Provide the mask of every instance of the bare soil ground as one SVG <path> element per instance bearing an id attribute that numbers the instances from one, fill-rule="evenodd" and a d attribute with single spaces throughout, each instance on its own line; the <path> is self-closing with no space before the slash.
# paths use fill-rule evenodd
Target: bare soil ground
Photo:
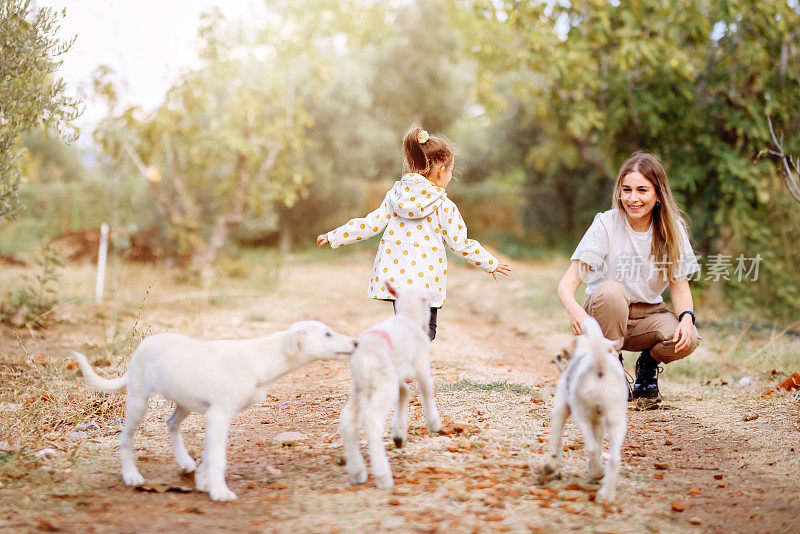
<path id="1" fill-rule="evenodd" d="M 664 398 L 658 410 L 631 410 L 617 503 L 607 507 L 593 502 L 595 487 L 586 484 L 586 467 L 580 434 L 569 421 L 561 479 L 542 487 L 536 483 L 536 471 L 544 460 L 553 392 L 558 375 L 549 355 L 571 334 L 553 293 L 563 264 L 516 262 L 513 279 L 497 284 L 488 275 L 453 263 L 438 335 L 431 349 L 439 409 L 452 423 L 441 436 L 426 433 L 417 396 L 412 401 L 410 443 L 398 450 L 386 440 L 395 479 L 393 490 L 378 490 L 372 481 L 353 487 L 345 483 L 337 418 L 349 391 L 346 362 L 318 362 L 278 380 L 265 401 L 244 411 L 233 423 L 228 452 L 228 485 L 240 498 L 232 503 L 213 503 L 177 473 L 164 423 L 171 405 L 156 397 L 134 441 L 139 466 L 152 491 L 138 491 L 123 485 L 116 456 L 120 407 L 92 418 L 98 424 L 75 436 L 76 427 L 31 445 L 19 437 L 22 451 L 0 452 L 0 530 L 15 532 L 58 530 L 69 532 L 547 532 L 800 532 L 800 406 L 789 393 L 768 392 L 779 378 L 760 378 L 750 386 L 712 385 L 671 374 L 669 366 L 659 379 Z M 207 298 L 195 289 L 174 283 L 175 273 L 114 264 L 112 303 L 100 309 L 77 301 L 57 309 L 58 322 L 45 331 L 12 333 L 5 327 L 0 337 L 4 385 L 0 390 L 0 424 L 24 416 L 25 390 L 33 387 L 31 372 L 39 373 L 72 348 L 91 355 L 102 374 L 113 375 L 118 358 L 108 353 L 125 351 L 136 340 L 126 333 L 176 331 L 206 339 L 262 336 L 301 319 L 317 319 L 354 336 L 392 311 L 390 305 L 365 298 L 370 259 L 360 255 L 332 258 L 330 263 L 287 262 L 276 277 L 267 268 L 253 268 L 246 278 L 228 279 Z M 188 450 L 196 457 L 202 448 L 203 419 L 194 414 L 183 425 Z M 67 279 L 76 294 L 90 295 L 93 283 L 91 266 L 71 267 Z M 693 357 L 701 364 L 727 342 L 724 336 L 703 331 L 706 342 Z M 73 369 L 64 374 L 74 396 L 94 402 Z M 309 438 L 283 444 L 274 437 L 284 431 L 302 432 Z M 53 457 L 35 461 L 34 454 L 41 447 L 55 448 Z M 38 399 L 44 411 L 65 409 Z M 626 354 L 626 366 L 632 369 L 635 355 Z M 4 435 L 10 449 L 16 438 Z"/>

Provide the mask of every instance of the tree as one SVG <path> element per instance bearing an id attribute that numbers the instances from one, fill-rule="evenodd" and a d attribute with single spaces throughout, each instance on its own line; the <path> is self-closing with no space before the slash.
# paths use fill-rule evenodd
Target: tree
<path id="1" fill-rule="evenodd" d="M 301 29 L 300 35 L 311 35 L 304 48 L 312 51 L 326 80 L 322 83 L 301 86 L 298 94 L 315 125 L 307 131 L 309 143 L 303 155 L 313 178 L 309 197 L 283 214 L 310 244 L 314 236 L 358 212 L 373 209 L 382 199 L 388 186 L 402 174 L 401 138 L 412 122 L 419 122 L 432 132 L 456 132 L 471 103 L 476 72 L 475 64 L 469 57 L 458 20 L 460 13 L 447 0 L 371 2 L 351 0 L 346 2 L 296 2 L 279 18 Z"/>
<path id="2" fill-rule="evenodd" d="M 178 254 L 188 257 L 206 285 L 210 282 L 216 257 L 228 239 L 231 229 L 240 224 L 246 210 L 257 216 L 276 203 L 291 205 L 304 194 L 309 177 L 297 158 L 304 145 L 304 131 L 311 125 L 308 116 L 295 97 L 295 77 L 306 66 L 280 48 L 285 42 L 276 34 L 275 41 L 259 50 L 265 57 L 257 57 L 234 36 L 226 35 L 221 16 L 211 13 L 201 31 L 203 67 L 185 73 L 167 95 L 163 104 L 151 115 L 143 114 L 136 106 L 114 112 L 115 91 L 103 72 L 94 86 L 108 99 L 112 113 L 96 130 L 95 135 L 111 165 L 121 172 L 137 172 L 149 182 L 169 237 L 176 245 Z"/>
<path id="3" fill-rule="evenodd" d="M 101 76 L 96 85 L 112 105 L 108 118 L 95 134 L 113 166 L 124 172 L 137 172 L 149 180 L 171 240 L 208 279 L 215 254 L 232 233 L 258 242 L 258 236 L 277 231 L 280 251 L 287 253 L 292 242 L 301 238 L 307 242 L 322 229 L 322 222 L 336 222 L 332 214 L 340 206 L 362 209 L 380 201 L 371 195 L 401 174 L 401 136 L 412 121 L 421 121 L 434 132 L 449 127 L 460 117 L 468 101 L 474 69 L 466 63 L 448 22 L 451 11 L 447 2 L 381 4 L 356 2 L 274 2 L 271 15 L 255 28 L 233 28 L 218 16 L 211 15 L 202 33 L 203 66 L 184 74 L 153 115 L 146 115 L 136 108 L 118 109 L 113 106 L 116 91 Z"/>
<path id="4" fill-rule="evenodd" d="M 0 219 L 13 215 L 18 203 L 17 192 L 21 178 L 19 163 L 22 150 L 19 140 L 20 135 L 36 127 L 44 127 L 59 134 L 64 140 L 72 140 L 76 133 L 67 129 L 67 123 L 79 115 L 78 101 L 64 95 L 65 84 L 62 80 L 52 78 L 62 62 L 58 59 L 70 48 L 72 41 L 62 42 L 55 36 L 59 18 L 52 10 L 45 8 L 31 10 L 30 0 L 0 0 Z"/>
<path id="5" fill-rule="evenodd" d="M 800 144 L 800 111 L 797 106 L 797 88 L 800 83 L 800 16 L 797 5 L 788 1 L 638 0 L 617 3 L 603 0 L 576 0 L 569 2 L 484 2 L 479 13 L 490 21 L 503 20 L 514 30 L 500 35 L 486 54 L 506 56 L 505 69 L 528 74 L 514 87 L 514 95 L 523 102 L 526 115 L 542 126 L 541 143 L 530 148 L 529 161 L 541 163 L 542 174 L 557 175 L 565 170 L 582 171 L 586 181 L 613 178 L 619 165 L 633 150 L 644 149 L 657 153 L 668 167 L 671 183 L 681 206 L 686 208 L 692 222 L 692 235 L 702 255 L 762 256 L 762 275 L 758 283 L 728 283 L 727 292 L 745 307 L 769 308 L 775 315 L 790 316 L 800 310 L 800 291 L 794 274 L 800 252 L 789 243 L 800 221 L 782 187 L 777 165 L 755 166 L 752 157 L 771 140 L 766 117 L 769 113 L 781 128 L 795 135 L 785 140 L 788 153 Z M 599 198 L 597 208 L 609 206 L 608 198 Z"/>

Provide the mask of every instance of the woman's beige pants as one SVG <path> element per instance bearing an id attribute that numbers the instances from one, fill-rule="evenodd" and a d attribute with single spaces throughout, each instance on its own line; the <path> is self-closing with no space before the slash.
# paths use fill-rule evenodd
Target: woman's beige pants
<path id="1" fill-rule="evenodd" d="M 688 349 L 680 353 L 675 352 L 675 345 L 672 341 L 678 322 L 676 316 L 668 310 L 665 304 L 631 303 L 626 295 L 624 288 L 619 282 L 608 280 L 597 287 L 587 300 L 583 308 L 598 321 L 605 337 L 617 343 L 618 350 L 637 351 L 649 349 L 652 357 L 662 363 L 667 363 L 687 357 L 698 347 L 700 338 L 695 327 L 693 341 Z"/>

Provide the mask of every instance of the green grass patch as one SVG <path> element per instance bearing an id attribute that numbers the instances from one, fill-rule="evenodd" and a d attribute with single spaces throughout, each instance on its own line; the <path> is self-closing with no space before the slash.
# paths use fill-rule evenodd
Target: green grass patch
<path id="1" fill-rule="evenodd" d="M 486 383 L 477 382 L 470 380 L 461 380 L 456 382 L 441 384 L 434 389 L 439 392 L 443 392 L 463 390 L 478 391 L 503 392 L 509 392 L 521 395 L 538 395 L 537 389 L 531 386 L 522 384 L 503 381 L 497 381 Z"/>

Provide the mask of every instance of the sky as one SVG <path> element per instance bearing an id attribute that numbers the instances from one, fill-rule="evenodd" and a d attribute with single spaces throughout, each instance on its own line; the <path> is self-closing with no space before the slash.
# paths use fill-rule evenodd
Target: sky
<path id="1" fill-rule="evenodd" d="M 61 20 L 59 36 L 63 42 L 75 36 L 76 40 L 69 52 L 62 57 L 63 63 L 57 74 L 66 82 L 69 96 L 78 96 L 84 101 L 85 111 L 74 123 L 82 130 L 78 143 L 83 145 L 91 142 L 91 129 L 105 112 L 104 104 L 92 101 L 87 95 L 92 73 L 99 65 L 109 65 L 117 74 L 116 79 L 124 83 L 121 94 L 124 103 L 137 104 L 149 110 L 158 106 L 167 90 L 176 79 L 181 69 L 197 65 L 197 33 L 202 13 L 218 7 L 227 19 L 238 20 L 264 16 L 266 9 L 266 0 L 35 0 L 31 3 L 39 8 L 48 7 L 60 11 L 66 8 L 66 17 Z"/>

